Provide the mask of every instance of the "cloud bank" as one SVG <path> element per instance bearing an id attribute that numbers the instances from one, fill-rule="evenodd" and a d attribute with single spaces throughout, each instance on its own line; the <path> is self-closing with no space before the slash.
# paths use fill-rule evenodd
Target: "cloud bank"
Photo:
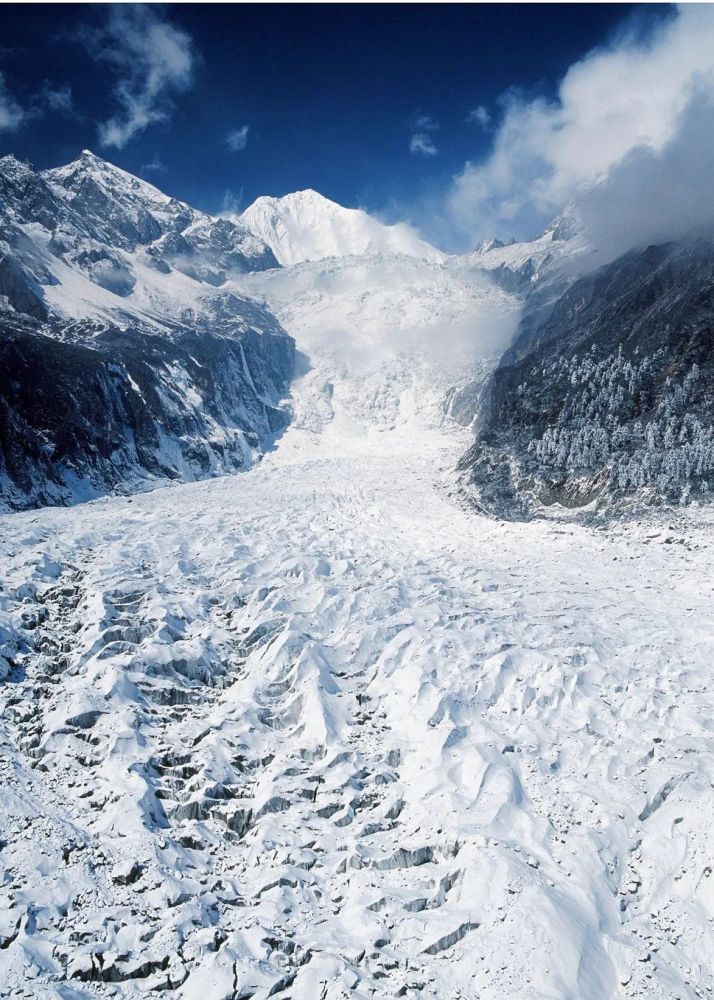
<path id="1" fill-rule="evenodd" d="M 514 93 L 503 98 L 504 111 L 489 154 L 482 162 L 468 162 L 453 182 L 443 211 L 468 242 L 495 235 L 531 236 L 570 202 L 578 209 L 594 242 L 612 253 L 655 239 L 669 239 L 711 215 L 711 175 L 714 153 L 714 6 L 684 5 L 644 37 L 633 30 L 571 66 L 559 86 L 555 100 L 526 100 Z"/>
<path id="2" fill-rule="evenodd" d="M 99 138 L 103 146 L 121 148 L 152 124 L 166 120 L 173 109 L 175 97 L 191 86 L 196 58 L 192 40 L 189 35 L 175 27 L 152 8 L 144 6 L 110 7 L 104 27 L 83 31 L 82 39 L 93 57 L 111 68 L 117 76 L 113 93 L 120 108 L 115 115 L 99 125 Z"/>

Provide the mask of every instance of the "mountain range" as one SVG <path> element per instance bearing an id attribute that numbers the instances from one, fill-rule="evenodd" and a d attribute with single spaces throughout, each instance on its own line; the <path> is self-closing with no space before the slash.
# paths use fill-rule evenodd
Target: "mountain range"
<path id="1" fill-rule="evenodd" d="M 713 802 L 711 659 L 711 456 L 714 244 L 708 234 L 634 251 L 604 265 L 568 210 L 533 242 L 485 244 L 449 257 L 312 196 L 273 203 L 276 220 L 256 234 L 240 220 L 207 216 L 87 153 L 60 170 L 39 171 L 10 157 L 0 161 L 0 497 L 0 627 L 0 994 L 42 1000 L 132 1000 L 156 994 L 180 1000 L 374 1000 L 378 998 L 700 998 L 712 992 L 710 881 Z M 283 209 L 296 262 L 284 264 Z"/>
<path id="2" fill-rule="evenodd" d="M 294 344 L 276 320 L 260 304 L 234 293 L 228 275 L 278 264 L 265 243 L 232 221 L 204 215 L 86 151 L 69 166 L 42 172 L 9 156 L 0 161 L 0 313 L 3 380 L 0 403 L 0 497 L 11 506 L 69 502 L 162 479 L 190 479 L 246 467 L 288 420 L 279 405 L 292 375 Z"/>
<path id="3" fill-rule="evenodd" d="M 5 377 L 0 388 L 0 499 L 8 507 L 67 503 L 115 490 L 132 490 L 163 479 L 195 479 L 249 467 L 295 416 L 289 400 L 296 331 L 309 363 L 329 381 L 325 365 L 361 364 L 363 380 L 378 378 L 367 362 L 385 352 L 430 354 L 424 379 L 441 388 L 452 416 L 477 428 L 476 440 L 460 464 L 462 488 L 485 508 L 506 516 L 530 516 L 542 509 L 600 507 L 616 510 L 631 497 L 652 502 L 706 499 L 714 482 L 709 331 L 712 246 L 704 237 L 661 248 L 641 248 L 599 269 L 596 250 L 582 237 L 576 213 L 569 208 L 534 242 L 504 244 L 494 240 L 462 255 L 444 255 L 405 224 L 385 225 L 361 210 L 344 208 L 309 189 L 279 198 L 259 197 L 243 214 L 229 218 L 204 214 L 85 150 L 75 162 L 43 172 L 10 156 L 0 160 L 0 352 Z M 318 325 L 321 350 L 310 361 Z M 486 355 L 493 372 L 484 381 Z"/>

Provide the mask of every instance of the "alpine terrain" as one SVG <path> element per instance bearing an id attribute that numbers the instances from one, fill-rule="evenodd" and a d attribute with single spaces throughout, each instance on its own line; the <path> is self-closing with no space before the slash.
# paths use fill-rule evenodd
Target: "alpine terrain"
<path id="1" fill-rule="evenodd" d="M 279 405 L 293 371 L 294 344 L 270 313 L 233 292 L 231 274 L 276 266 L 275 256 L 264 243 L 235 223 L 203 215 L 86 151 L 76 161 L 60 169 L 41 172 L 11 156 L 0 159 L 0 362 L 4 378 L 0 387 L 0 503 L 12 507 L 84 499 L 111 490 L 167 478 L 192 479 L 247 466 L 287 423 Z"/>
<path id="2" fill-rule="evenodd" d="M 399 997 L 442 1000 L 698 999 L 714 992 L 712 600 L 712 265 L 714 249 L 706 236 L 634 251 L 602 268 L 569 209 L 532 243 L 488 243 L 463 256 L 442 255 L 406 226 L 392 227 L 309 192 L 259 200 L 237 219 L 209 217 L 87 153 L 66 167 L 41 172 L 11 157 L 0 161 L 0 498 L 0 995 L 29 998 L 177 997 L 181 1000 L 336 1000 Z"/>

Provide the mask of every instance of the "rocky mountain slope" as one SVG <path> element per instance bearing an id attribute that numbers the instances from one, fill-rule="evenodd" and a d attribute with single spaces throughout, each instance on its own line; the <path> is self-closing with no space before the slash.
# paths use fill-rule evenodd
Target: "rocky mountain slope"
<path id="1" fill-rule="evenodd" d="M 241 225 L 198 212 L 87 152 L 63 168 L 41 172 L 9 156 L 0 161 L 0 353 L 4 377 L 0 386 L 0 502 L 14 507 L 72 501 L 162 478 L 192 479 L 247 466 L 288 420 L 279 404 L 292 373 L 294 344 L 264 307 L 236 293 L 233 283 L 237 273 L 278 266 L 270 249 Z"/>
<path id="2" fill-rule="evenodd" d="M 535 290 L 556 283 L 562 288 L 564 281 L 596 266 L 596 255 L 583 236 L 579 219 L 574 209 L 570 208 L 554 219 L 542 234 L 533 240 L 504 242 L 496 239 L 484 241 L 472 251 L 450 258 L 449 265 L 461 271 L 474 270 L 487 273 L 492 280 L 505 290 L 527 297 L 532 296 Z"/>
<path id="3" fill-rule="evenodd" d="M 635 500 L 654 502 L 710 499 L 714 483 L 714 238 L 704 236 L 677 243 L 638 250 L 575 282 L 548 311 L 547 318 L 539 323 L 525 322 L 512 348 L 507 352 L 489 384 L 478 439 L 460 464 L 481 503 L 496 512 L 521 516 L 555 503 L 573 508 L 592 504 L 617 509 Z"/>
<path id="4" fill-rule="evenodd" d="M 421 239 L 411 227 L 403 223 L 386 225 L 361 210 L 345 208 L 312 190 L 304 190 L 278 198 L 264 196 L 258 198 L 237 220 L 268 244 L 281 264 L 290 265 L 310 260 L 367 254 L 405 255 L 432 261 L 444 260 L 445 255 Z"/>

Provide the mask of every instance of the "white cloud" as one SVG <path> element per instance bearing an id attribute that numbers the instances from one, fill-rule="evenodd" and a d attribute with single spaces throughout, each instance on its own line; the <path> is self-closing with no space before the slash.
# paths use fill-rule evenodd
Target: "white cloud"
<path id="1" fill-rule="evenodd" d="M 74 107 L 71 87 L 68 83 L 54 88 L 49 82 L 45 82 L 39 96 L 39 100 L 44 106 L 50 110 L 66 114 L 74 114 Z"/>
<path id="2" fill-rule="evenodd" d="M 165 20 L 153 8 L 138 6 L 111 6 L 104 27 L 97 30 L 84 30 L 82 37 L 90 53 L 97 59 L 113 68 L 117 77 L 113 92 L 120 109 L 115 115 L 98 127 L 101 145 L 123 148 L 131 139 L 151 125 L 167 119 L 172 109 L 175 96 L 187 90 L 192 83 L 195 55 L 192 38 Z"/>
<path id="3" fill-rule="evenodd" d="M 21 107 L 7 88 L 4 75 L 0 71 L 0 131 L 13 131 L 20 127 L 26 118 L 27 114 Z"/>
<path id="4" fill-rule="evenodd" d="M 467 122 L 479 125 L 481 128 L 485 128 L 490 124 L 491 116 L 487 108 L 483 105 L 480 105 L 470 111 L 466 119 Z"/>
<path id="5" fill-rule="evenodd" d="M 434 120 L 430 115 L 420 114 L 415 116 L 413 123 L 413 133 L 410 140 L 409 149 L 411 154 L 416 155 L 434 156 L 438 154 L 438 149 L 430 133 L 438 131 L 440 127 L 438 122 Z"/>
<path id="6" fill-rule="evenodd" d="M 645 38 L 625 34 L 609 47 L 597 49 L 569 68 L 553 102 L 542 99 L 528 100 L 512 95 L 504 100 L 505 114 L 497 130 L 490 154 L 482 162 L 469 162 L 455 179 L 446 206 L 455 225 L 462 225 L 470 240 L 508 230 L 524 235 L 535 230 L 571 200 L 583 200 L 596 188 L 602 208 L 605 191 L 613 192 L 614 178 L 635 156 L 640 166 L 653 165 L 679 138 L 683 121 L 695 102 L 704 110 L 704 95 L 714 95 L 714 6 L 684 5 Z M 709 140 L 714 142 L 714 128 L 709 124 Z"/>
<path id="7" fill-rule="evenodd" d="M 20 105 L 7 86 L 4 75 L 0 70 L 0 131 L 14 131 L 32 121 L 42 117 L 49 111 L 64 114 L 74 114 L 71 87 L 67 84 L 55 88 L 46 80 L 38 92 L 29 97 L 24 107 Z"/>
<path id="8" fill-rule="evenodd" d="M 140 173 L 155 172 L 159 173 L 166 172 L 167 168 L 166 166 L 160 158 L 158 154 L 155 154 L 151 160 L 141 166 Z"/>
<path id="9" fill-rule="evenodd" d="M 420 115 L 415 118 L 414 126 L 416 130 L 429 132 L 438 130 L 440 126 L 434 119 L 427 115 Z"/>
<path id="10" fill-rule="evenodd" d="M 419 154 L 428 156 L 432 156 L 438 154 L 438 149 L 431 137 L 426 133 L 414 133 L 411 138 L 409 148 L 411 154 Z"/>
<path id="11" fill-rule="evenodd" d="M 249 126 L 246 124 L 239 128 L 231 130 L 226 136 L 225 141 L 230 151 L 235 152 L 241 151 L 246 148 L 248 139 Z"/>
<path id="12" fill-rule="evenodd" d="M 638 146 L 609 172 L 607 177 L 577 200 L 577 207 L 588 242 L 597 248 L 599 262 L 605 263 L 632 248 L 675 240 L 691 233 L 714 228 L 714 199 L 712 195 L 712 178 L 714 174 L 714 93 L 695 93 L 683 115 L 675 137 L 659 152 L 647 146 Z"/>

